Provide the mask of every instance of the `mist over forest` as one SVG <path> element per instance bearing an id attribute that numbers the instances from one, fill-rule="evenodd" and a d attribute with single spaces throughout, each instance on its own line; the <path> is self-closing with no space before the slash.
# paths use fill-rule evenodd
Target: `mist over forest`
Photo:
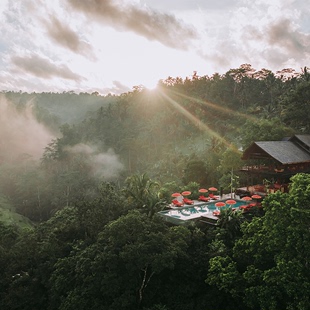
<path id="1" fill-rule="evenodd" d="M 297 134 L 310 135 L 310 74 L 305 66 L 298 74 L 289 68 L 275 73 L 267 69 L 256 70 L 247 63 L 222 75 L 198 76 L 195 72 L 189 78 L 169 77 L 159 81 L 156 89 L 152 91 L 140 86 L 120 95 L 101 95 L 97 93 L 28 93 L 5 91 L 0 92 L 0 303 L 1 309 L 142 309 L 146 310 L 235 309 L 309 309 L 308 285 L 310 278 L 307 262 L 310 240 L 306 219 L 309 215 L 310 183 L 309 175 L 295 175 L 290 193 L 278 193 L 267 198 L 263 210 L 245 218 L 240 214 L 223 214 L 217 227 L 193 226 L 188 227 L 168 225 L 156 216 L 171 200 L 171 193 L 215 186 L 228 194 L 231 189 L 231 170 L 238 181 L 234 186 L 246 186 L 247 179 L 239 171 L 244 164 L 241 152 L 255 141 L 279 140 Z M 297 219 L 292 215 L 295 209 L 306 217 Z M 285 227 L 294 232 L 288 241 Z M 277 292 L 269 296 L 268 289 Z"/>
<path id="2" fill-rule="evenodd" d="M 2 93 L 0 96 L 0 135 L 1 157 L 2 161 L 6 162 L 7 161 L 16 160 L 24 154 L 26 154 L 38 160 L 42 157 L 45 147 L 55 136 L 43 123 L 39 123 L 33 114 L 31 101 L 24 106 L 19 108 L 7 99 Z"/>
<path id="3" fill-rule="evenodd" d="M 1 166 L 0 191 L 19 213 L 35 221 L 47 220 L 54 212 L 77 201 L 84 195 L 93 197 L 100 182 L 115 182 L 120 189 L 126 184 L 126 179 L 136 174 L 144 174 L 162 185 L 173 182 L 176 187 L 185 186 L 194 181 L 202 186 L 219 186 L 228 192 L 229 174 L 231 169 L 238 171 L 243 164 L 241 160 L 241 152 L 255 140 L 275 140 L 298 133 L 307 134 L 310 129 L 308 96 L 309 90 L 309 73 L 305 66 L 299 74 L 289 68 L 275 73 L 266 69 L 256 70 L 248 63 L 220 75 L 216 73 L 211 76 L 198 76 L 196 72 L 186 79 L 169 77 L 159 81 L 156 90 L 151 91 L 141 86 L 121 95 L 106 95 L 68 92 L 58 93 L 29 93 L 2 91 L 0 95 L 0 159 Z M 238 175 L 240 186 L 244 185 L 244 176 Z"/>

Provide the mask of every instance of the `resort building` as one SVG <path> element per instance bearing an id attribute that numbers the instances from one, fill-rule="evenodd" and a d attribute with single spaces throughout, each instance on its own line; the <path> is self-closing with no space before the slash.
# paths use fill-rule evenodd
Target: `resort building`
<path id="1" fill-rule="evenodd" d="M 244 152 L 242 158 L 247 164 L 240 170 L 247 175 L 246 182 L 248 184 L 256 184 L 237 189 L 236 194 L 241 196 L 255 194 L 265 195 L 280 190 L 284 192 L 288 192 L 288 185 L 292 176 L 298 173 L 310 173 L 310 135 L 295 135 L 289 138 L 285 138 L 280 141 L 260 141 L 252 143 Z"/>
<path id="2" fill-rule="evenodd" d="M 219 216 L 222 210 L 229 209 L 233 211 L 240 211 L 251 216 L 251 212 L 256 212 L 262 209 L 261 202 L 265 196 L 279 190 L 287 193 L 290 180 L 292 176 L 298 173 L 310 173 L 310 135 L 294 135 L 294 137 L 286 138 L 280 141 L 261 141 L 252 143 L 243 153 L 242 159 L 248 164 L 241 168 L 241 172 L 246 173 L 245 183 L 247 185 L 236 190 L 234 199 L 224 196 L 226 195 L 219 196 L 209 193 L 204 196 L 200 196 L 197 201 L 182 197 L 187 196 L 192 192 L 186 191 L 182 193 L 174 193 L 171 197 L 180 198 L 179 200 L 175 199 L 167 206 L 166 210 L 158 212 L 158 215 L 168 222 L 175 225 L 187 225 L 193 221 L 203 223 L 214 226 L 217 226 Z M 207 193 L 208 189 L 199 189 L 199 193 Z M 209 192 L 218 191 L 217 188 L 210 187 Z"/>

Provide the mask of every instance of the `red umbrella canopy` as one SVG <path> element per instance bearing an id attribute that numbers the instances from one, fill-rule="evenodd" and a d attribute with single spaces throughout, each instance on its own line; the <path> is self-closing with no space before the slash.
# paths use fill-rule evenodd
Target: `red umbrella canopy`
<path id="1" fill-rule="evenodd" d="M 203 193 L 207 193 L 208 191 L 208 190 L 203 188 L 198 190 L 200 191 L 198 192 Z"/>
<path id="2" fill-rule="evenodd" d="M 214 187 L 210 187 L 209 190 L 210 191 L 217 191 L 218 189 Z"/>
<path id="3" fill-rule="evenodd" d="M 216 205 L 214 206 L 218 207 L 222 207 L 226 205 L 226 203 L 222 201 L 220 201 L 214 204 Z"/>
<path id="4" fill-rule="evenodd" d="M 259 195 L 255 194 L 253 195 L 252 196 L 253 199 L 258 199 L 263 198 Z"/>
<path id="5" fill-rule="evenodd" d="M 236 201 L 232 199 L 228 200 L 225 202 L 230 205 L 236 204 Z"/>
<path id="6" fill-rule="evenodd" d="M 252 198 L 248 196 L 246 196 L 242 198 L 242 200 L 247 201 L 253 200 L 252 199 Z"/>
<path id="7" fill-rule="evenodd" d="M 178 197 L 183 195 L 180 193 L 174 193 L 170 196 L 174 197 Z"/>
<path id="8" fill-rule="evenodd" d="M 189 191 L 185 191 L 181 193 L 183 194 L 181 195 L 186 196 L 191 195 L 191 192 Z"/>

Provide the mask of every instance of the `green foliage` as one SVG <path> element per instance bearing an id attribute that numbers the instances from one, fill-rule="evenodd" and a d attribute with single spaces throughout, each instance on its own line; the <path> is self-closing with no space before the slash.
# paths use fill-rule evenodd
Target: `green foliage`
<path id="1" fill-rule="evenodd" d="M 153 181 L 145 174 L 142 175 L 134 175 L 126 179 L 126 186 L 124 192 L 128 198 L 128 203 L 137 208 L 141 209 L 145 209 L 149 217 L 153 217 L 156 211 L 160 211 L 161 205 L 166 202 L 160 198 L 159 192 L 160 186 L 158 182 Z"/>
<path id="2" fill-rule="evenodd" d="M 211 258 L 209 262 L 210 266 L 209 271 L 207 282 L 211 285 L 215 285 L 222 291 L 226 293 L 230 293 L 234 296 L 232 287 L 234 287 L 238 285 L 240 281 L 240 276 L 238 272 L 236 263 L 228 256 L 224 257 L 220 256 L 216 256 L 218 257 Z"/>
<path id="3" fill-rule="evenodd" d="M 233 255 L 224 257 L 218 256 L 211 259 L 208 280 L 232 296 L 238 296 L 243 298 L 245 304 L 252 309 L 309 309 L 309 298 L 308 294 L 310 274 L 308 270 L 308 258 L 310 254 L 308 224 L 310 197 L 309 192 L 310 180 L 308 174 L 300 174 L 293 177 L 289 194 L 278 192 L 265 198 L 263 203 L 265 213 L 264 217 L 255 217 L 250 223 L 246 222 L 241 225 L 242 237 L 237 239 L 233 248 Z M 243 288 L 237 291 L 236 287 Z M 237 284 L 241 282 L 241 287 Z"/>
<path id="4" fill-rule="evenodd" d="M 239 186 L 239 178 L 238 171 L 243 165 L 243 163 L 241 159 L 241 155 L 242 155 L 240 151 L 236 149 L 236 147 L 231 146 L 231 147 L 224 151 L 222 156 L 220 160 L 220 163 L 218 167 L 218 170 L 221 176 L 219 179 L 219 183 L 222 188 L 226 191 L 232 193 L 233 193 L 235 189 Z"/>
<path id="5" fill-rule="evenodd" d="M 199 188 L 213 186 L 232 187 L 231 170 L 235 173 L 242 165 L 238 149 L 258 140 L 278 140 L 295 132 L 309 133 L 309 74 L 306 68 L 300 76 L 286 80 L 266 69 L 256 71 L 247 63 L 222 75 L 200 76 L 196 73 L 186 79 L 170 77 L 160 83 L 159 92 L 150 94 L 147 90 L 138 87 L 126 94 L 102 97 L 97 94 L 53 93 L 32 94 L 4 92 L 21 113 L 31 100 L 37 120 L 56 132 L 57 137 L 47 145 L 40 165 L 27 156 L 20 156 L 18 162 L 4 162 L 0 155 L 0 192 L 1 218 L 12 217 L 15 210 L 38 223 L 33 229 L 28 231 L 18 230 L 16 223 L 22 219 L 14 217 L 11 227 L 0 222 L 0 309 L 102 309 L 189 310 L 212 309 L 309 309 L 310 276 L 308 268 L 310 252 L 309 227 L 310 184 L 309 175 L 295 175 L 288 195 L 279 192 L 264 199 L 264 216 L 259 217 L 254 214 L 251 222 L 245 221 L 241 213 L 226 210 L 221 213 L 216 229 L 197 223 L 187 228 L 166 225 L 156 214 L 171 198 L 171 192 L 191 190 L 193 199 L 197 197 Z M 125 169 L 112 184 L 97 174 L 87 153 L 74 153 L 71 149 L 80 144 L 95 147 L 96 155 L 115 152 Z"/>
<path id="6" fill-rule="evenodd" d="M 241 160 L 242 152 L 236 149 L 236 147 L 230 147 L 232 148 L 227 148 L 223 153 L 220 160 L 220 164 L 218 168 L 218 169 L 221 174 L 230 173 L 232 169 L 233 170 L 238 170 L 243 165 L 243 161 Z"/>
<path id="7" fill-rule="evenodd" d="M 298 210 L 302 215 L 303 210 L 305 212 L 309 211 L 310 191 L 310 175 L 308 174 L 296 174 L 296 175 L 292 177 L 290 187 L 290 196 L 293 201 L 294 204 Z M 297 209 L 292 209 L 295 210 Z"/>
<path id="8" fill-rule="evenodd" d="M 170 202 L 172 193 L 179 192 L 180 190 L 180 185 L 175 181 L 171 182 L 164 183 L 160 188 L 159 193 L 159 198 L 160 198 L 168 202 L 169 200 Z"/>
<path id="9" fill-rule="evenodd" d="M 13 225 L 20 229 L 30 229 L 33 227 L 33 223 L 26 217 L 16 212 L 15 208 L 14 208 L 12 203 L 11 203 L 4 197 L 0 195 L 0 224 L 9 225 Z"/>
<path id="10" fill-rule="evenodd" d="M 294 89 L 284 95 L 281 99 L 281 104 L 283 108 L 281 114 L 281 118 L 287 126 L 294 128 L 297 132 L 304 133 L 310 133 L 310 82 L 307 78 L 299 83 L 298 83 Z M 310 75 L 306 72 L 306 76 Z"/>
<path id="11" fill-rule="evenodd" d="M 227 173 L 223 175 L 222 176 L 219 180 L 219 183 L 223 190 L 229 193 L 233 194 L 236 188 L 238 188 L 240 184 L 239 181 L 239 175 L 235 174 L 234 173 L 233 169 L 230 173 Z"/>
<path id="12" fill-rule="evenodd" d="M 169 310 L 169 308 L 164 305 L 158 304 L 151 307 L 145 308 L 142 309 L 145 310 Z"/>
<path id="13" fill-rule="evenodd" d="M 38 120 L 50 128 L 60 126 L 57 130 L 57 137 L 46 147 L 42 160 L 43 165 L 23 174 L 18 182 L 20 166 L 16 170 L 12 167 L 0 179 L 1 192 L 9 197 L 18 211 L 36 221 L 47 220 L 55 210 L 71 205 L 80 198 L 80 192 L 92 194 L 92 188 L 102 181 L 111 181 L 104 179 L 96 180 L 91 162 L 85 154 L 74 154 L 68 151 L 71 147 L 81 144 L 95 147 L 100 153 L 114 150 L 125 170 L 118 177 L 118 184 L 123 185 L 127 177 L 147 172 L 150 177 L 163 183 L 176 181 L 180 185 L 196 182 L 203 186 L 217 186 L 220 179 L 233 169 L 237 171 L 241 165 L 238 148 L 247 146 L 258 138 L 262 140 L 278 139 L 291 135 L 294 131 L 308 133 L 308 113 L 301 113 L 297 111 L 307 111 L 307 86 L 309 82 L 307 67 L 297 78 L 286 80 L 266 69 L 256 70 L 248 64 L 244 64 L 237 68 L 232 68 L 223 75 L 199 76 L 195 73 L 186 79 L 169 77 L 161 82 L 158 93 L 139 88 L 119 96 L 101 96 L 94 94 L 67 92 L 60 94 L 46 93 L 34 94 L 4 92 L 5 96 L 22 112 L 30 101 L 33 105 L 35 114 Z M 224 178 L 220 185 L 226 187 Z M 302 108 L 295 108 L 299 104 Z M 248 119 L 244 126 L 244 119 Z"/>
<path id="14" fill-rule="evenodd" d="M 200 194 L 199 192 L 199 188 L 201 188 L 200 183 L 192 181 L 187 184 L 183 186 L 181 192 L 186 191 L 190 191 L 192 195 L 186 196 L 191 199 L 195 199 L 197 200 Z"/>
<path id="15" fill-rule="evenodd" d="M 16 105 L 20 105 L 22 109 L 29 104 L 33 104 L 35 114 L 40 122 L 44 122 L 49 128 L 56 129 L 54 125 L 61 125 L 66 123 L 71 124 L 83 120 L 89 111 L 97 111 L 101 106 L 106 106 L 110 103 L 115 101 L 116 98 L 112 96 L 97 96 L 92 94 L 84 93 L 77 94 L 73 92 L 54 93 L 50 92 L 36 93 L 27 94 L 29 93 L 14 92 L 9 91 L 5 92 L 2 92 L 5 96 L 11 102 Z"/>
<path id="16" fill-rule="evenodd" d="M 77 252 L 74 256 L 59 260 L 51 279 L 53 299 L 51 301 L 56 309 L 82 309 L 85 304 L 90 309 L 94 309 L 100 304 L 102 309 L 136 309 L 143 303 L 145 294 L 147 295 L 152 284 L 152 280 L 167 269 L 174 268 L 177 258 L 185 254 L 189 240 L 189 232 L 183 227 L 168 228 L 161 220 L 150 221 L 148 217 L 137 212 L 133 211 L 106 226 L 100 235 L 97 243 L 90 247 Z M 70 277 L 63 277 L 69 273 Z"/>
<path id="17" fill-rule="evenodd" d="M 223 235 L 222 238 L 224 242 L 228 243 L 232 241 L 234 242 L 236 238 L 241 236 L 241 228 L 240 230 L 241 225 L 245 220 L 245 219 L 241 211 L 235 211 L 231 209 L 233 208 L 228 208 L 220 211 L 219 219 L 217 223 L 220 228 L 224 229 L 222 232 Z"/>
<path id="18" fill-rule="evenodd" d="M 198 159 L 195 159 L 188 161 L 184 169 L 183 182 L 184 184 L 188 184 L 190 182 L 195 182 L 202 185 L 207 183 L 207 170 L 206 163 L 203 161 Z"/>
<path id="19" fill-rule="evenodd" d="M 280 140 L 284 137 L 291 136 L 294 134 L 294 130 L 284 125 L 281 121 L 279 117 L 274 117 L 276 118 L 265 120 L 267 119 L 259 119 L 254 121 L 252 120 L 247 120 L 245 124 L 241 127 L 240 132 L 241 139 L 242 145 L 244 149 L 248 147 L 259 138 L 259 141 L 275 141 Z"/>

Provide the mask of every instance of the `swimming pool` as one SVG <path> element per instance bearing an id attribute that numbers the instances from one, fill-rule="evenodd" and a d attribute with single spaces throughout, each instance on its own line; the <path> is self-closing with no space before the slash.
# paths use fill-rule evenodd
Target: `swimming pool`
<path id="1" fill-rule="evenodd" d="M 216 207 L 216 203 L 221 201 L 225 203 L 228 199 L 224 200 L 218 200 L 207 202 L 194 201 L 194 205 L 186 205 L 182 207 L 174 207 L 168 210 L 158 212 L 158 214 L 166 220 L 172 223 L 180 225 L 185 224 L 187 221 L 200 218 L 207 218 L 213 220 L 213 221 L 218 219 L 218 216 L 213 215 L 213 211 L 218 210 L 222 210 L 230 208 L 233 208 L 237 210 L 240 206 L 248 204 L 244 200 L 234 199 L 236 203 L 232 205 L 225 204 L 227 205 L 223 207 Z"/>

